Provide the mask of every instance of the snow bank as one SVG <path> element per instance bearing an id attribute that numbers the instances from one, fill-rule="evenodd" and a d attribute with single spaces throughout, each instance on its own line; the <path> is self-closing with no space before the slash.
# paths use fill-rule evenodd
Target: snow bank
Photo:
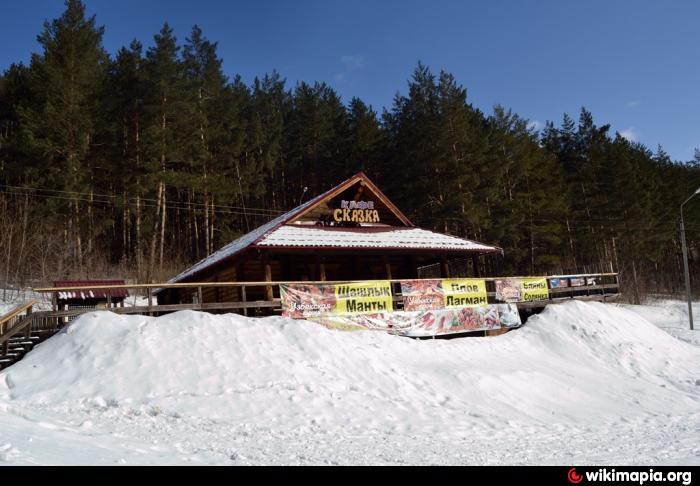
<path id="1" fill-rule="evenodd" d="M 530 320 L 526 328 L 498 338 L 416 341 L 376 332 L 337 332 L 312 323 L 276 317 L 256 319 L 232 315 L 214 315 L 186 311 L 157 318 L 97 312 L 85 315 L 6 372 L 6 382 L 11 399 L 50 404 L 91 402 L 136 405 L 149 404 L 186 414 L 243 419 L 303 421 L 311 417 L 322 423 L 363 420 L 373 424 L 391 415 L 396 420 L 433 420 L 436 416 L 523 417 L 550 421 L 553 415 L 574 418 L 604 418 L 609 414 L 684 409 L 698 400 L 695 378 L 700 377 L 699 350 L 675 339 L 630 311 L 602 304 L 574 302 L 550 307 Z M 652 386 L 654 394 L 642 393 Z"/>
<path id="2" fill-rule="evenodd" d="M 362 463 L 471 463 L 572 462 L 597 462 L 613 456 L 620 462 L 700 458 L 696 440 L 700 417 L 700 348 L 674 338 L 629 309 L 608 304 L 573 302 L 550 306 L 541 314 L 530 318 L 525 327 L 498 337 L 417 341 L 372 331 L 341 332 L 329 330 L 313 323 L 276 317 L 259 319 L 185 311 L 157 318 L 97 312 L 83 316 L 0 375 L 0 446 L 4 431 L 23 428 L 7 417 L 21 415 L 29 431 L 46 422 L 62 424 L 56 436 L 78 441 L 82 433 L 91 435 L 98 459 L 83 455 L 79 463 L 105 463 L 105 444 L 112 444 L 129 463 L 203 461 L 207 463 Z M 21 452 L 6 453 L 9 462 L 46 462 L 43 450 L 26 455 Z M 158 444 L 142 448 L 143 455 L 127 453 L 138 440 Z"/>

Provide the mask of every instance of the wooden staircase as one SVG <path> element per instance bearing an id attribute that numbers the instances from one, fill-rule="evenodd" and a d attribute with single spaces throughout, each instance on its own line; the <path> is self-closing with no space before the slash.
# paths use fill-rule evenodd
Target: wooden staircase
<path id="1" fill-rule="evenodd" d="M 32 313 L 32 308 L 38 301 L 32 300 L 19 305 L 0 317 L 0 370 L 8 367 L 24 357 L 31 349 L 48 336 L 46 332 L 37 332 L 32 326 L 34 321 Z"/>

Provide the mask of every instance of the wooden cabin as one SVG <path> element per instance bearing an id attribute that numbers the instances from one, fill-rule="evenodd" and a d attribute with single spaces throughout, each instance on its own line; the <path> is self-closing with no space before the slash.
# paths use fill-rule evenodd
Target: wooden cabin
<path id="1" fill-rule="evenodd" d="M 128 289 L 114 289 L 108 290 L 90 288 L 97 286 L 125 285 L 125 280 L 90 280 L 68 281 L 53 281 L 54 288 L 76 288 L 74 290 L 54 292 L 53 298 L 54 310 L 90 309 L 119 306 L 123 308 L 124 300 L 129 296 Z M 76 289 L 80 287 L 86 287 L 85 291 Z"/>
<path id="2" fill-rule="evenodd" d="M 381 191 L 364 173 L 358 173 L 335 187 L 265 224 L 225 246 L 173 278 L 168 283 L 203 282 L 325 281 L 418 278 L 417 268 L 439 264 L 442 277 L 450 277 L 447 262 L 451 259 L 469 259 L 472 263 L 471 275 L 479 276 L 478 258 L 485 255 L 501 254 L 502 250 L 497 247 L 416 227 Z M 195 303 L 201 297 L 192 289 L 167 289 L 156 291 L 158 304 Z M 201 296 L 203 303 L 241 301 L 240 289 L 232 287 L 204 288 Z M 246 300 L 272 300 L 276 287 L 249 288 Z"/>

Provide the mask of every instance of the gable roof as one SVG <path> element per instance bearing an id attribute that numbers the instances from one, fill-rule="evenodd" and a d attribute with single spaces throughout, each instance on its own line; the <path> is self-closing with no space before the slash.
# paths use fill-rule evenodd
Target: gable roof
<path id="1" fill-rule="evenodd" d="M 358 249 L 362 248 L 407 249 L 465 250 L 486 253 L 502 251 L 499 248 L 455 237 L 416 228 L 413 224 L 382 192 L 363 172 L 359 172 L 345 181 L 233 241 L 195 264 L 171 279 L 168 283 L 175 283 L 191 278 L 210 267 L 249 248 L 294 247 L 298 248 L 316 246 L 330 248 L 346 247 Z M 304 216 L 357 183 L 361 183 L 375 195 L 404 226 L 376 228 L 359 227 L 325 228 L 308 225 L 304 228 L 297 222 Z M 290 234 L 295 236 L 295 242 L 282 243 L 285 237 L 289 238 Z M 359 239 L 350 235 L 364 233 L 365 237 Z M 395 238 L 399 236 L 403 237 L 400 242 Z M 314 240 L 318 245 L 308 243 Z M 343 239 L 348 243 L 342 246 Z M 298 230 L 289 230 L 293 226 Z"/>
<path id="2" fill-rule="evenodd" d="M 340 194 L 354 185 L 359 182 L 377 197 L 387 208 L 404 226 L 413 227 L 414 225 L 362 171 L 358 173 L 331 189 L 310 201 L 312 203 L 307 207 L 298 206 L 299 212 L 293 215 L 286 223 L 292 223 L 296 222 L 306 214 L 312 211 L 325 202 Z"/>

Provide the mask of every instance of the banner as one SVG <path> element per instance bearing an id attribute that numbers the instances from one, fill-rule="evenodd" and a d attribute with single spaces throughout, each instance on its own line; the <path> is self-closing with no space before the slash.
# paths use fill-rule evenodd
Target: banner
<path id="1" fill-rule="evenodd" d="M 392 289 L 389 281 L 377 281 L 335 284 L 280 284 L 280 293 L 284 316 L 311 320 L 330 328 L 347 330 L 366 329 L 382 330 L 413 337 L 420 337 L 517 327 L 522 324 L 516 304 L 488 304 L 485 279 L 438 279 L 432 280 L 409 280 L 401 282 L 405 310 L 393 311 Z M 538 291 L 539 279 L 516 280 L 518 295 Z"/>
<path id="2" fill-rule="evenodd" d="M 445 307 L 450 308 L 457 308 L 488 305 L 485 279 L 451 279 L 442 281 L 442 285 L 445 295 Z"/>
<path id="3" fill-rule="evenodd" d="M 521 286 L 521 298 L 523 302 L 528 302 L 532 301 L 545 300 L 549 299 L 549 292 L 546 278 L 520 278 Z"/>
<path id="4" fill-rule="evenodd" d="M 479 306 L 488 304 L 485 279 L 444 279 L 442 280 L 411 280 L 401 281 L 401 285 L 405 311 L 431 310 L 449 308 L 457 308 Z"/>
<path id="5" fill-rule="evenodd" d="M 391 285 L 389 281 L 372 281 L 368 282 L 340 284 L 335 285 L 336 306 L 333 311 L 334 313 L 347 314 L 359 314 L 368 313 L 391 312 L 393 309 L 393 300 L 392 296 Z"/>
<path id="6" fill-rule="evenodd" d="M 442 309 L 418 311 L 398 311 L 387 313 L 356 315 L 329 314 L 309 318 L 313 321 L 332 329 L 345 330 L 381 330 L 409 337 L 426 337 L 498 329 L 502 327 L 513 328 L 523 325 L 517 308 L 514 304 L 491 304 L 491 305 L 458 309 Z"/>
<path id="7" fill-rule="evenodd" d="M 390 282 L 386 281 L 372 281 L 368 282 L 336 284 L 280 284 L 280 290 L 281 302 L 284 316 L 295 318 L 304 318 L 323 315 L 330 313 L 341 314 L 363 314 L 389 312 L 393 311 L 393 302 Z"/>
<path id="8" fill-rule="evenodd" d="M 557 288 L 565 288 L 569 286 L 569 282 L 567 278 L 550 278 L 549 280 L 550 284 L 550 288 L 554 289 Z"/>
<path id="9" fill-rule="evenodd" d="M 401 288 L 405 311 L 410 311 L 440 309 L 445 308 L 445 297 L 442 286 L 441 280 L 409 280 L 405 281 L 401 281 Z"/>
<path id="10" fill-rule="evenodd" d="M 511 278 L 513 279 L 508 279 L 496 280 L 495 284 L 496 288 L 496 300 L 509 303 L 515 303 L 521 301 L 521 287 L 519 279 Z"/>
<path id="11" fill-rule="evenodd" d="M 496 280 L 496 300 L 509 303 L 522 302 L 527 302 L 541 300 L 547 300 L 549 297 L 549 291 L 547 283 L 547 278 L 511 278 L 511 279 Z"/>

